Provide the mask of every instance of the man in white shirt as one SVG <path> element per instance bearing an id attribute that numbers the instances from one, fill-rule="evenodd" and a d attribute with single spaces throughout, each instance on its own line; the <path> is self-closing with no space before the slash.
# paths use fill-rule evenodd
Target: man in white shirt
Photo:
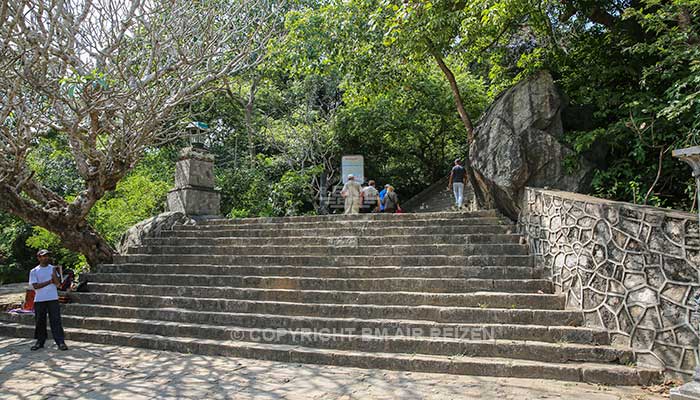
<path id="1" fill-rule="evenodd" d="M 355 214 L 359 213 L 360 204 L 361 200 L 361 192 L 362 188 L 361 185 L 354 180 L 354 175 L 349 173 L 347 182 L 344 186 L 340 194 L 345 198 L 345 214 Z"/>
<path id="2" fill-rule="evenodd" d="M 50 251 L 43 249 L 37 252 L 37 258 L 40 264 L 30 271 L 29 278 L 29 284 L 35 291 L 35 301 L 34 305 L 35 313 L 35 336 L 36 342 L 30 349 L 34 351 L 44 347 L 44 344 L 47 337 L 46 322 L 47 312 L 48 312 L 51 329 L 54 340 L 60 350 L 68 350 L 64 340 L 64 333 L 61 321 L 60 308 L 58 297 L 57 287 L 60 283 L 59 277 L 55 266 L 49 264 Z"/>

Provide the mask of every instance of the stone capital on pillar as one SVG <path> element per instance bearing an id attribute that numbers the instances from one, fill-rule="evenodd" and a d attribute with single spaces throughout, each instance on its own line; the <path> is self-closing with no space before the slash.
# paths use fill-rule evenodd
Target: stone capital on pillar
<path id="1" fill-rule="evenodd" d="M 681 160 L 689 164 L 693 171 L 693 175 L 696 179 L 700 178 L 700 146 L 696 146 L 687 148 L 674 150 L 672 153 L 673 157 L 679 158 Z"/>
<path id="2" fill-rule="evenodd" d="M 169 192 L 167 198 L 169 211 L 176 212 L 182 212 L 189 216 L 198 216 L 203 217 L 220 215 L 220 195 L 214 188 L 214 175 L 213 171 L 214 161 L 214 156 L 204 149 L 188 147 L 180 152 L 179 160 L 176 165 L 175 188 Z"/>

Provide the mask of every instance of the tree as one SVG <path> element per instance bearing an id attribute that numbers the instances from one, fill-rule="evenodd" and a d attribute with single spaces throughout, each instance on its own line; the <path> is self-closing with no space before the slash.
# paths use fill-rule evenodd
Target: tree
<path id="1" fill-rule="evenodd" d="M 448 82 L 459 117 L 466 132 L 466 150 L 470 148 L 475 138 L 473 118 L 469 114 L 452 67 L 449 66 L 449 58 L 453 55 L 467 65 L 480 61 L 491 47 L 509 38 L 514 32 L 518 32 L 524 20 L 533 20 L 531 11 L 536 9 L 537 0 L 493 1 L 481 1 L 473 2 L 449 0 L 420 1 L 412 0 L 393 0 L 387 2 L 375 12 L 374 18 L 384 21 L 385 42 L 398 48 L 409 57 L 420 59 L 430 58 L 436 63 Z M 491 207 L 495 205 L 487 185 L 480 181 L 471 166 L 470 157 L 464 159 L 468 178 L 477 201 L 481 207 Z"/>
<path id="2" fill-rule="evenodd" d="M 0 208 L 59 235 L 65 247 L 83 253 L 91 265 L 112 261 L 114 250 L 86 220 L 91 208 L 130 171 L 148 148 L 166 143 L 179 136 L 183 122 L 192 117 L 187 105 L 213 87 L 212 83 L 226 76 L 236 75 L 262 61 L 266 45 L 279 21 L 279 1 L 214 0 L 204 2 L 174 1 L 109 0 L 58 2 L 43 0 L 0 0 Z M 65 136 L 83 187 L 77 195 L 68 200 L 45 185 L 27 160 L 41 158 L 38 146 L 41 138 L 49 134 Z"/>

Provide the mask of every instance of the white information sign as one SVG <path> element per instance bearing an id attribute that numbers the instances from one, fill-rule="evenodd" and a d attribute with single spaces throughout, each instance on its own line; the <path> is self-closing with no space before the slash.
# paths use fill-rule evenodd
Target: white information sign
<path id="1" fill-rule="evenodd" d="M 347 178 L 349 174 L 353 174 L 355 178 L 355 181 L 361 184 L 365 182 L 364 173 L 364 159 L 362 155 L 347 155 L 342 157 L 341 168 L 342 172 L 343 184 L 347 183 L 348 179 Z"/>

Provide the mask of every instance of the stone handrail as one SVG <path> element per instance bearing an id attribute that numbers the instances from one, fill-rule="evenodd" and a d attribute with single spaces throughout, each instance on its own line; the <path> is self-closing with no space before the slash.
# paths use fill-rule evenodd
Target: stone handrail
<path id="1" fill-rule="evenodd" d="M 579 309 L 583 311 L 587 326 L 605 327 L 613 335 L 613 342 L 630 346 L 637 352 L 639 365 L 664 367 L 667 373 L 677 373 L 686 378 L 692 373 L 698 358 L 698 336 L 694 296 L 700 293 L 700 237 L 697 216 L 690 213 L 604 200 L 574 193 L 531 188 L 527 188 L 524 196 L 519 223 L 520 231 L 527 235 L 537 263 L 553 281 L 557 290 L 566 296 L 567 309 Z"/>

